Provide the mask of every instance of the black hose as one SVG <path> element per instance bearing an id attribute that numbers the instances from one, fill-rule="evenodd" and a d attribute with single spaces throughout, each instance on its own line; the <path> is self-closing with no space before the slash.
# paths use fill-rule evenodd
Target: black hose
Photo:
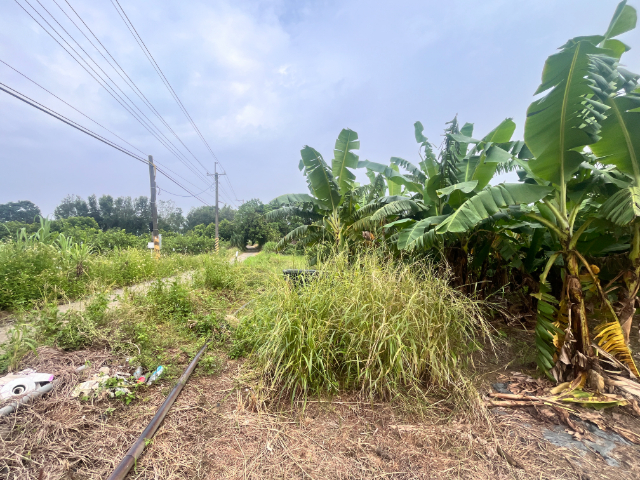
<path id="1" fill-rule="evenodd" d="M 171 392 L 148 425 L 107 480 L 123 480 L 142 453 L 146 445 L 146 441 L 152 438 L 162 422 L 175 400 L 178 396 L 198 363 L 200 358 L 208 346 L 209 342 L 208 340 L 186 369 Z"/>

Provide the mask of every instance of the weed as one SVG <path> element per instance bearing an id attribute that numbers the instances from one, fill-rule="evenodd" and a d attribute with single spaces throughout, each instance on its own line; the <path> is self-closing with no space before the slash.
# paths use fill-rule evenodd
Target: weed
<path id="1" fill-rule="evenodd" d="M 223 360 L 217 355 L 213 353 L 206 353 L 201 359 L 198 365 L 199 370 L 206 375 L 215 375 L 221 372 L 224 366 Z"/>
<path id="2" fill-rule="evenodd" d="M 210 290 L 225 289 L 233 289 L 237 287 L 238 266 L 232 264 L 224 257 L 215 255 L 205 259 L 201 282 L 204 287 Z"/>
<path id="3" fill-rule="evenodd" d="M 146 298 L 149 304 L 155 311 L 157 315 L 176 320 L 184 320 L 192 313 L 193 309 L 189 291 L 186 286 L 177 280 L 170 282 L 159 280 L 152 284 L 148 291 Z"/>
<path id="4" fill-rule="evenodd" d="M 481 315 L 478 305 L 451 287 L 436 269 L 428 265 L 398 265 L 373 253 L 356 256 L 350 263 L 344 255 L 338 255 L 326 263 L 317 277 L 303 286 L 296 286 L 275 275 L 248 315 L 240 323 L 232 355 L 251 350 L 251 359 L 262 375 L 267 387 L 294 396 L 312 393 L 335 393 L 341 390 L 358 389 L 371 395 L 390 397 L 430 384 L 463 392 L 464 373 L 471 351 L 477 349 L 476 332 L 488 333 L 488 327 Z"/>
<path id="5" fill-rule="evenodd" d="M 36 352 L 37 343 L 33 336 L 34 332 L 25 324 L 21 324 L 11 328 L 8 332 L 8 340 L 2 346 L 4 351 L 0 358 L 0 372 L 11 371 L 15 370 L 18 364 L 24 355 L 30 351 Z"/>

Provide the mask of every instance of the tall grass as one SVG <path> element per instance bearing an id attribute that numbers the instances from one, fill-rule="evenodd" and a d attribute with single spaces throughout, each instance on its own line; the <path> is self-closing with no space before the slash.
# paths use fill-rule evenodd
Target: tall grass
<path id="1" fill-rule="evenodd" d="M 91 254 L 80 264 L 70 261 L 64 251 L 50 244 L 40 243 L 24 246 L 14 242 L 0 245 L 0 309 L 27 308 L 42 300 L 54 301 L 61 298 L 72 299 L 106 288 L 131 285 L 145 280 L 170 276 L 182 271 L 194 268 L 202 262 L 201 258 L 177 254 L 162 256 L 159 261 L 155 260 L 150 252 L 136 249 L 117 249 L 101 254 Z"/>
<path id="2" fill-rule="evenodd" d="M 262 374 L 267 387 L 293 397 L 319 393 L 336 393 L 342 390 L 358 390 L 367 395 L 388 398 L 430 385 L 461 392 L 465 384 L 465 372 L 471 353 L 479 349 L 477 337 L 488 333 L 490 329 L 481 314 L 478 304 L 449 286 L 447 280 L 433 266 L 398 264 L 372 253 L 365 253 L 349 260 L 343 255 L 336 256 L 322 266 L 320 275 L 300 286 L 292 283 L 279 276 L 274 276 L 248 316 L 244 317 L 237 331 L 236 349 L 249 349 L 254 364 Z"/>

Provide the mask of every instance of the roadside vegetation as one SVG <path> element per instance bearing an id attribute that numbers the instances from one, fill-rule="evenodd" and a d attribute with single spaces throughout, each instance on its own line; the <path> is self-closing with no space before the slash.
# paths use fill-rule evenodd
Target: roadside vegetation
<path id="1" fill-rule="evenodd" d="M 349 128 L 340 131 L 329 162 L 312 146 L 303 147 L 299 167 L 308 182 L 309 193 L 285 194 L 266 204 L 254 199 L 227 213 L 219 228 L 224 241 L 220 254 L 213 253 L 212 211 L 204 207 L 183 213 L 165 204 L 162 256 L 157 260 L 146 249 L 145 200 L 67 197 L 56 210 L 56 220 L 25 223 L 36 207 L 23 202 L 0 207 L 8 233 L 0 245 L 0 308 L 17 316 L 0 357 L 0 372 L 37 364 L 38 353 L 54 351 L 69 356 L 109 352 L 111 362 L 152 370 L 161 363 L 167 370 L 165 380 L 174 380 L 206 340 L 213 342 L 195 374 L 225 386 L 212 407 L 201 391 L 197 408 L 227 421 L 224 428 L 247 428 L 249 411 L 257 427 L 281 433 L 284 423 L 311 430 L 315 419 L 326 415 L 328 428 L 352 421 L 351 430 L 370 412 L 388 408 L 384 418 L 372 420 L 340 454 L 353 459 L 368 448 L 377 465 L 392 460 L 381 445 L 373 445 L 376 432 L 393 430 L 400 443 L 415 446 L 402 468 L 447 448 L 468 463 L 479 458 L 489 466 L 480 478 L 505 478 L 524 466 L 501 448 L 486 407 L 529 408 L 532 416 L 568 426 L 578 440 L 590 438 L 588 422 L 638 445 L 640 437 L 626 426 L 615 430 L 622 417 L 579 410 L 623 407 L 627 417 L 639 419 L 637 311 L 640 301 L 640 76 L 620 66 L 629 47 L 616 37 L 635 29 L 637 12 L 623 0 L 603 34 L 570 38 L 544 65 L 541 83 L 527 112 L 523 139 L 513 138 L 517 125 L 508 117 L 489 132 L 475 133 L 473 124 L 453 119 L 446 124 L 441 144 L 430 143 L 419 121 L 413 127 L 420 156 L 410 160 L 394 157 L 386 164 L 358 158 L 359 135 Z M 417 439 L 414 413 L 439 408 L 434 424 L 453 417 L 482 425 L 484 438 L 458 427 L 447 434 L 456 439 L 424 449 L 425 441 Z M 513 424 L 502 418 L 502 441 L 530 455 L 513 432 L 530 420 L 521 418 Z M 567 458 L 571 474 L 551 472 L 546 455 L 530 478 L 568 478 L 579 469 Z M 150 388 L 141 387 L 125 399 L 134 409 L 146 400 Z M 144 289 L 126 289 L 116 303 L 109 300 L 110 289 L 150 281 Z M 251 243 L 262 252 L 239 263 L 234 254 Z M 60 312 L 60 301 L 86 298 L 85 308 Z M 512 171 L 518 182 L 495 184 L 496 174 Z M 256 447 L 256 458 L 268 457 L 276 442 Z M 245 478 L 248 460 L 234 430 L 233 438 L 240 448 Z M 370 180 L 365 185 L 355 181 L 358 168 Z M 221 414 L 220 405 L 232 396 L 234 405 Z M 337 398 L 342 409 L 318 406 Z M 508 462 L 504 469 L 492 465 L 497 458 Z M 202 434 L 207 438 L 222 438 L 219 431 Z M 115 409 L 126 419 L 128 414 L 120 403 Z M 347 475 L 371 476 L 372 469 Z M 396 464 L 384 472 L 397 473 Z M 507 372 L 514 365 L 523 372 Z M 468 455 L 459 452 L 468 443 Z"/>

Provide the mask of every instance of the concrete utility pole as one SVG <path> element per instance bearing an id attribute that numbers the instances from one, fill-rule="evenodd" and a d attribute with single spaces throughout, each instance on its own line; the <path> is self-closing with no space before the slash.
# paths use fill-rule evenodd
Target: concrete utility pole
<path id="1" fill-rule="evenodd" d="M 148 158 L 149 162 L 150 186 L 151 191 L 150 204 L 152 219 L 152 228 L 153 248 L 157 259 L 160 255 L 160 250 L 159 235 L 157 217 L 156 192 L 156 169 L 153 163 L 153 158 L 150 154 Z"/>
<path id="2" fill-rule="evenodd" d="M 219 175 L 226 175 L 217 173 L 217 162 L 215 162 L 214 165 L 215 188 L 215 250 L 217 254 L 219 251 L 219 221 L 218 210 L 219 212 L 218 205 L 218 189 L 219 191 L 218 185 Z M 207 176 L 212 176 L 211 174 L 207 173 Z"/>

